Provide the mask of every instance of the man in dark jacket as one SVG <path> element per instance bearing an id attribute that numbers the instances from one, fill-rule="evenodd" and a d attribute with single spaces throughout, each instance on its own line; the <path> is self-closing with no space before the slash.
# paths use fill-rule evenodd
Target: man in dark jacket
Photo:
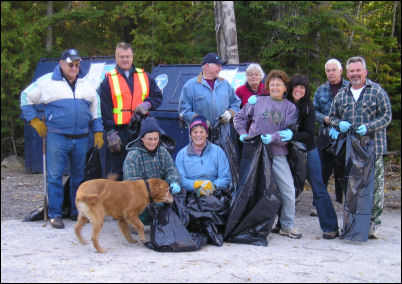
<path id="1" fill-rule="evenodd" d="M 98 88 L 98 92 L 100 96 L 103 124 L 107 135 L 107 166 L 108 172 L 119 174 L 118 180 L 122 180 L 123 175 L 122 166 L 127 153 L 126 146 L 132 138 L 128 130 L 128 126 L 133 115 L 138 112 L 144 115 L 151 109 L 155 109 L 159 107 L 162 102 L 162 93 L 155 81 L 149 74 L 142 69 L 136 68 L 133 63 L 133 51 L 130 44 L 122 42 L 117 45 L 115 54 L 116 64 L 115 68 L 110 72 L 108 72 Z"/>

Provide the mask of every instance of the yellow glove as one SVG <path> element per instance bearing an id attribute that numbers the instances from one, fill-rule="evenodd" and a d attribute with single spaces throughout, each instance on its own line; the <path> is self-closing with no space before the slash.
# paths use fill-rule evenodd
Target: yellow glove
<path id="1" fill-rule="evenodd" d="M 204 181 L 202 180 L 199 180 L 195 181 L 193 185 L 194 189 L 196 189 L 200 188 Z"/>
<path id="2" fill-rule="evenodd" d="M 103 132 L 95 132 L 94 135 L 94 146 L 98 148 L 99 149 L 101 149 L 104 143 L 103 136 Z"/>
<path id="3" fill-rule="evenodd" d="M 202 180 L 204 181 L 198 181 L 194 182 L 194 188 L 197 188 L 196 195 L 197 193 L 197 197 L 203 196 L 210 195 L 216 190 L 215 186 L 211 181 L 207 180 Z"/>
<path id="4" fill-rule="evenodd" d="M 45 137 L 47 133 L 47 131 L 46 124 L 42 121 L 37 118 L 35 118 L 30 121 L 30 125 L 36 130 L 40 137 Z"/>

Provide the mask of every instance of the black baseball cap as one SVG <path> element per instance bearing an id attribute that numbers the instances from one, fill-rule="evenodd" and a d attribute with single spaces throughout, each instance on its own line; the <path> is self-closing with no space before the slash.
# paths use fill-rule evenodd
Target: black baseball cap
<path id="1" fill-rule="evenodd" d="M 215 53 L 209 53 L 203 58 L 202 63 L 202 65 L 204 65 L 208 63 L 212 63 L 220 65 L 222 65 L 226 64 L 226 61 L 221 60 L 217 54 Z"/>
<path id="2" fill-rule="evenodd" d="M 70 63 L 74 61 L 79 60 L 81 61 L 81 58 L 78 51 L 75 49 L 69 49 L 64 51 L 60 59 L 66 61 L 68 63 Z"/>

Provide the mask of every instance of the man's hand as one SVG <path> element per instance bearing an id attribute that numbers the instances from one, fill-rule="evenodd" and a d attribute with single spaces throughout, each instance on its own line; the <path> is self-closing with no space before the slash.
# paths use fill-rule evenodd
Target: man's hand
<path id="1" fill-rule="evenodd" d="M 230 120 L 232 116 L 230 112 L 227 109 L 220 117 L 220 123 L 225 124 L 227 124 Z"/>
<path id="2" fill-rule="evenodd" d="M 147 114 L 149 109 L 151 108 L 151 104 L 147 101 L 146 101 L 142 103 L 137 106 L 134 111 L 137 113 L 140 113 L 141 115 L 145 115 Z"/>
<path id="3" fill-rule="evenodd" d="M 119 152 L 121 151 L 122 143 L 117 131 L 115 130 L 110 130 L 109 132 L 108 130 L 107 137 L 108 147 L 110 151 L 110 152 L 114 153 L 115 152 Z"/>
<path id="4" fill-rule="evenodd" d="M 94 135 L 94 146 L 98 148 L 99 149 L 101 149 L 104 143 L 103 136 L 103 132 L 95 132 Z"/>
<path id="5" fill-rule="evenodd" d="M 367 131 L 367 129 L 366 125 L 362 124 L 364 125 L 361 125 L 357 128 L 356 133 L 357 133 L 361 136 L 362 136 L 366 135 Z"/>
<path id="6" fill-rule="evenodd" d="M 345 121 L 340 121 L 339 125 L 340 131 L 344 133 L 348 131 L 351 125 L 349 122 Z"/>
<path id="7" fill-rule="evenodd" d="M 329 135 L 332 139 L 337 140 L 339 133 L 337 130 L 332 127 L 331 128 L 329 132 Z"/>
<path id="8" fill-rule="evenodd" d="M 30 125 L 36 130 L 40 137 L 45 137 L 47 135 L 47 131 L 46 124 L 42 121 L 37 118 L 35 118 L 30 121 Z"/>

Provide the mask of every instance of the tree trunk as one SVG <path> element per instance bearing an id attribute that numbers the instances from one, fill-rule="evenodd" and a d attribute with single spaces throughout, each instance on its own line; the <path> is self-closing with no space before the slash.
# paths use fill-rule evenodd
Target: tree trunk
<path id="1" fill-rule="evenodd" d="M 396 1 L 394 2 L 393 13 L 392 29 L 391 32 L 391 39 L 394 35 L 395 29 L 395 25 L 396 13 L 399 3 L 399 1 Z M 390 53 L 392 53 L 392 45 L 390 48 Z"/>
<path id="2" fill-rule="evenodd" d="M 214 8 L 215 24 L 216 38 L 218 54 L 222 59 L 230 64 L 238 64 L 239 62 L 236 23 L 235 18 L 234 5 L 233 1 L 214 1 Z"/>
<path id="3" fill-rule="evenodd" d="M 350 40 L 348 44 L 348 49 L 350 49 L 352 42 L 354 34 L 354 30 L 352 30 L 352 32 L 350 36 Z M 357 10 L 356 19 L 358 18 L 360 10 L 362 3 L 362 1 L 359 1 L 358 9 Z"/>
<path id="4" fill-rule="evenodd" d="M 47 28 L 46 45 L 46 50 L 49 51 L 50 51 L 52 47 L 53 33 L 52 27 L 50 24 Z M 47 4 L 47 16 L 50 17 L 53 13 L 53 3 L 52 1 L 48 1 Z"/>

